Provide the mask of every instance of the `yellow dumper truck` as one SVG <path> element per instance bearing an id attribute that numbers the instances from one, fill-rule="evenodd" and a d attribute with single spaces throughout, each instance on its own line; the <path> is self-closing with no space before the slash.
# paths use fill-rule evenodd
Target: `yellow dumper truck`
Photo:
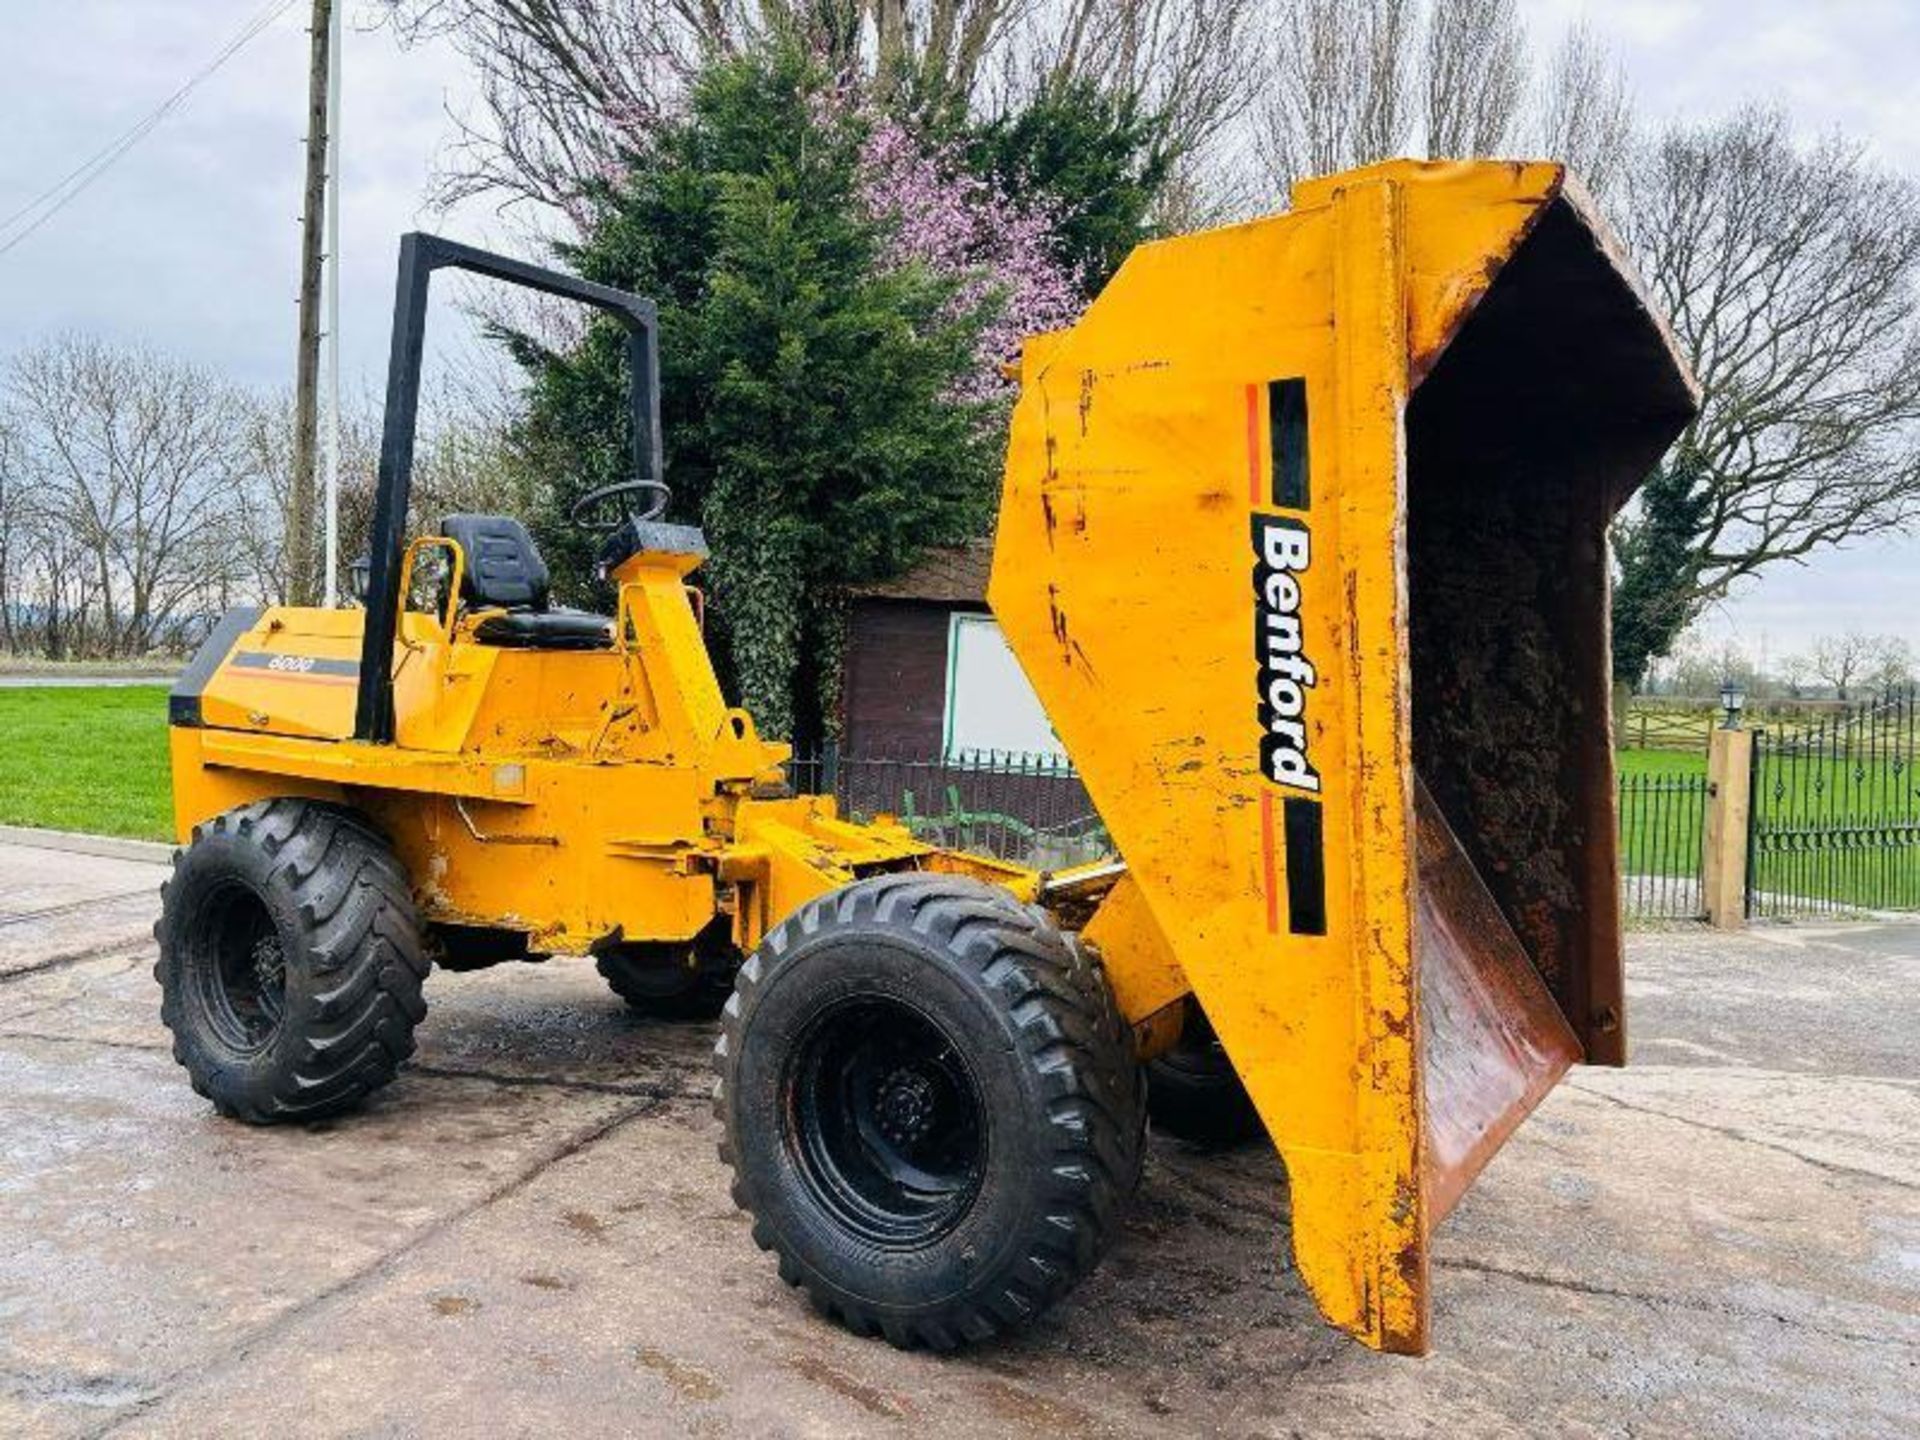
<path id="1" fill-rule="evenodd" d="M 1255 1120 L 1286 1164 L 1298 1268 L 1327 1319 L 1374 1347 L 1417 1354 L 1428 1344 L 1430 1234 L 1515 1126 L 1573 1063 L 1620 1065 L 1626 1053 L 1609 712 L 1607 523 L 1696 409 L 1695 386 L 1590 203 L 1556 164 L 1399 162 L 1298 185 L 1287 214 L 1141 246 L 1072 329 L 1032 338 L 1023 353 L 988 597 L 1116 845 L 1112 861 L 1048 874 L 927 846 L 890 821 L 856 824 L 784 783 L 787 752 L 723 699 L 700 635 L 700 532 L 664 519 L 654 310 L 646 300 L 420 234 L 403 240 L 366 608 L 233 611 L 170 697 L 178 853 L 157 932 L 164 1018 L 193 1085 L 225 1113 L 257 1123 L 333 1114 L 390 1080 L 411 1051 L 430 969 L 587 954 L 628 1003 L 655 1015 L 720 1014 L 718 1110 L 734 1194 L 785 1278 L 854 1329 L 942 1349 L 1002 1332 L 1056 1302 L 1099 1258 L 1139 1172 L 1150 1085 L 1169 1124 L 1218 1135 Z M 633 477 L 581 502 L 618 602 L 611 617 L 554 608 L 540 555 L 513 518 L 464 514 L 407 539 L 412 444 L 428 279 L 452 267 L 596 305 L 627 328 Z"/>

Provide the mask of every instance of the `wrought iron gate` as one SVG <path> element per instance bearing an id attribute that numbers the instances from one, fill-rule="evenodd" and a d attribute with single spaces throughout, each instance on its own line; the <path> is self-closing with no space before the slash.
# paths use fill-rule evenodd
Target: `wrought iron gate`
<path id="1" fill-rule="evenodd" d="M 1765 917 L 1920 909 L 1920 714 L 1913 688 L 1849 707 L 1804 727 L 1757 731 L 1754 737 L 1746 902 L 1748 916 Z"/>
<path id="2" fill-rule="evenodd" d="M 1622 876 L 1622 911 L 1629 920 L 1692 920 L 1703 915 L 1703 829 L 1710 791 L 1704 774 L 1623 774 L 1618 779 L 1617 806 Z"/>

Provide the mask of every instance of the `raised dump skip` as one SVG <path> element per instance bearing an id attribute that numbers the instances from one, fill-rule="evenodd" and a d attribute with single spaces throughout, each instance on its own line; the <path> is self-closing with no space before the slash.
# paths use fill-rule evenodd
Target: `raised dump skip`
<path id="1" fill-rule="evenodd" d="M 1030 344 L 1014 427 L 989 599 L 1130 867 L 1105 934 L 1110 972 L 1137 1020 L 1167 992 L 1132 983 L 1148 931 L 1207 1013 L 1287 1164 L 1299 1267 L 1328 1318 L 1382 1349 L 1426 1348 L 1429 1230 L 1570 1063 L 1624 1059 L 1608 711 L 1606 523 L 1695 408 L 1691 382 L 1585 204 L 1556 165 L 1401 163 L 1298 186 L 1288 215 L 1142 247 L 1073 329 Z"/>
<path id="2" fill-rule="evenodd" d="M 1406 413 L 1409 612 L 1414 764 L 1595 1062 L 1617 1064 L 1624 1059 L 1609 708 L 1607 527 L 1655 462 L 1690 409 L 1690 397 L 1639 297 L 1574 202 L 1564 197 L 1542 206 L 1536 223 L 1415 388 Z"/>
<path id="3" fill-rule="evenodd" d="M 1571 1063 L 1623 1064 L 1625 1047 L 1609 700 L 1607 529 L 1616 510 L 1658 458 L 1689 399 L 1666 363 L 1665 338 L 1647 323 L 1643 304 L 1572 201 L 1551 201 L 1416 387 L 1406 412 L 1408 581 L 1414 770 L 1421 781 L 1417 953 L 1426 1035 L 1427 1162 L 1432 1220 L 1443 1216 L 1518 1122 Z"/>

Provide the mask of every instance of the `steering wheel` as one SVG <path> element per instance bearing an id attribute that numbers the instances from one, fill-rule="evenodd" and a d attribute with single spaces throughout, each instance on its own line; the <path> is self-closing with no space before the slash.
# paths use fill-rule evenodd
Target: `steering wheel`
<path id="1" fill-rule="evenodd" d="M 660 480 L 634 479 L 619 482 L 595 489 L 580 497 L 571 508 L 570 518 L 576 526 L 591 533 L 603 534 L 615 531 L 628 522 L 645 523 L 659 519 L 665 512 L 671 497 L 671 489 Z M 633 503 L 617 504 L 643 495 L 650 497 L 642 509 L 636 509 Z"/>

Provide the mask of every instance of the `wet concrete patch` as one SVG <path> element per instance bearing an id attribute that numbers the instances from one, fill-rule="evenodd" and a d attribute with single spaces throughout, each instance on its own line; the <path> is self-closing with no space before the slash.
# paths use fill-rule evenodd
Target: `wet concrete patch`
<path id="1" fill-rule="evenodd" d="M 725 1391 L 712 1373 L 701 1367 L 679 1359 L 651 1346 L 640 1346 L 635 1353 L 636 1360 L 643 1368 L 660 1376 L 679 1397 L 695 1401 L 710 1401 L 719 1398 Z"/>
<path id="2" fill-rule="evenodd" d="M 0 1375 L 31 1377 L 102 1373 L 120 1376 L 150 1399 L 344 1287 L 349 1288 L 450 1218 L 484 1203 L 612 1122 L 651 1103 L 593 1092 L 528 1092 L 477 1079 L 433 1080 L 407 1075 L 350 1122 L 260 1131 L 220 1119 L 186 1086 L 147 1007 L 146 1043 L 133 1045 L 82 1036 L 51 1040 L 0 1032 L 0 1295 L 31 1297 L 23 1314 L 0 1328 Z M 77 1398 L 45 1380 L 4 1385 L 14 1398 L 54 1412 L 101 1408 L 100 1392 Z"/>

